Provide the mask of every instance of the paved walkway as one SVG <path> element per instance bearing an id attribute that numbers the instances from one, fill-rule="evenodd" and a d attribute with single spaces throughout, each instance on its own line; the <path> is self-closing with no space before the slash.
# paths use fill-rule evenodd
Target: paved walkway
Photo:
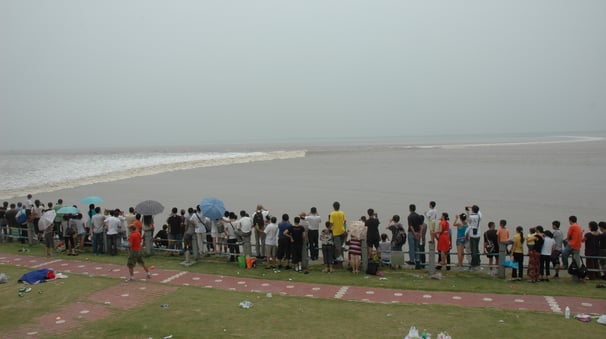
<path id="1" fill-rule="evenodd" d="M 104 297 L 96 296 L 92 300 L 105 300 L 113 306 L 133 307 L 133 299 L 144 301 L 145 297 L 137 298 L 137 294 L 154 293 L 159 294 L 173 292 L 177 285 L 193 286 L 226 290 L 300 296 L 369 302 L 388 303 L 456 305 L 467 307 L 490 307 L 561 313 L 567 305 L 576 313 L 589 313 L 606 314 L 606 299 L 575 297 L 498 294 L 404 290 L 353 286 L 342 286 L 286 281 L 267 280 L 252 278 L 245 278 L 197 273 L 185 271 L 158 269 L 152 270 L 152 284 L 141 284 L 135 283 L 125 291 L 124 287 L 102 292 Z M 66 260 L 56 257 L 50 258 L 20 255 L 0 254 L 0 264 L 35 268 L 50 268 L 62 273 L 69 273 L 125 279 L 128 273 L 126 266 L 77 260 Z M 72 309 L 80 319 L 90 312 L 81 313 L 99 305 L 89 305 Z M 135 277 L 145 277 L 143 270 L 137 267 L 135 271 Z M 24 334 L 39 333 L 36 331 L 30 331 Z M 120 301 L 128 298 L 128 302 Z"/>

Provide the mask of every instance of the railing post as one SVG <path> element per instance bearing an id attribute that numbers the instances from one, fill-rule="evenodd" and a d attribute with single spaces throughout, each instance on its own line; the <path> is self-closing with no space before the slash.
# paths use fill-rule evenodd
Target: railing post
<path id="1" fill-rule="evenodd" d="M 435 244 L 435 240 L 432 239 L 429 243 L 428 241 L 429 248 L 427 269 L 429 275 L 433 275 L 435 272 L 436 261 Z"/>
<path id="2" fill-rule="evenodd" d="M 369 258 L 368 257 L 368 248 L 367 244 L 366 239 L 362 239 L 361 242 L 361 258 L 360 271 L 364 273 L 366 273 L 368 265 Z"/>
<path id="3" fill-rule="evenodd" d="M 507 243 L 505 243 L 501 242 L 500 244 L 499 242 L 499 247 L 498 264 L 497 275 L 499 279 L 505 279 L 506 277 L 506 272 L 505 267 L 503 264 L 506 259 L 506 255 Z"/>

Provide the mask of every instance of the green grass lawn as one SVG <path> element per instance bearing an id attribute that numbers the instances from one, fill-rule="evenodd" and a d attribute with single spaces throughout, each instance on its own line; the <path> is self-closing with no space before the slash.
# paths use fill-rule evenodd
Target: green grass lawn
<path id="1" fill-rule="evenodd" d="M 179 287 L 177 291 L 154 300 L 140 307 L 126 311 L 115 308 L 111 317 L 89 324 L 75 331 L 56 336 L 60 338 L 161 338 L 172 334 L 174 338 L 212 338 L 219 337 L 274 338 L 288 336 L 294 338 L 323 338 L 341 336 L 345 338 L 366 338 L 370 337 L 391 338 L 403 338 L 412 324 L 433 334 L 446 330 L 454 338 L 490 337 L 495 338 L 526 338 L 538 334 L 559 338 L 577 338 L 579 333 L 588 338 L 603 338 L 606 334 L 606 327 L 593 322 L 586 324 L 573 320 L 564 321 L 563 316 L 549 313 L 433 305 L 379 304 L 328 299 L 320 299 L 274 295 L 270 298 L 263 294 L 214 290 L 192 287 Z M 0 296 L 5 302 L 1 308 L 0 328 L 7 331 L 41 314 L 57 309 L 63 304 L 77 300 L 78 296 L 92 293 L 98 289 L 119 283 L 116 279 L 102 278 L 92 278 L 71 274 L 68 279 L 35 286 L 33 293 L 40 289 L 44 291 L 44 297 L 34 294 L 18 297 L 16 291 L 19 285 L 10 284 L 0 287 Z M 16 276 L 28 270 L 21 268 L 2 267 L 3 271 L 9 270 L 9 276 Z M 250 309 L 242 309 L 238 303 L 247 299 L 254 304 Z M 161 308 L 161 304 L 168 304 L 168 308 Z"/>
<path id="2" fill-rule="evenodd" d="M 435 335 L 444 330 L 455 338 L 526 338 L 539 335 L 557 338 L 576 338 L 580 335 L 589 338 L 606 338 L 606 327 L 595 322 L 584 323 L 574 320 L 566 320 L 559 314 L 488 308 L 466 308 L 455 306 L 367 303 L 338 300 L 275 295 L 270 298 L 263 294 L 179 286 L 176 291 L 153 300 L 142 306 L 126 311 L 114 308 L 112 316 L 89 324 L 75 331 L 58 336 L 62 338 L 161 338 L 172 334 L 173 338 L 260 337 L 324 338 L 328 337 L 361 338 L 366 337 L 403 338 L 412 324 Z M 297 281 L 303 281 L 341 285 L 382 287 L 408 289 L 553 295 L 579 295 L 603 298 L 604 289 L 597 289 L 591 284 L 576 284 L 565 278 L 552 283 L 537 284 L 519 283 L 515 289 L 509 288 L 512 284 L 481 273 L 450 273 L 441 281 L 427 279 L 425 271 L 401 270 L 386 270 L 386 280 L 343 272 L 323 275 L 316 266 L 309 275 L 293 273 L 276 274 L 265 269 L 243 270 L 218 258 L 206 258 L 196 265 L 186 268 L 178 264 L 184 259 L 157 255 L 146 260 L 157 267 L 216 274 L 275 279 L 295 277 Z M 35 290 L 22 297 L 17 296 L 19 285 L 15 280 L 29 268 L 0 265 L 0 270 L 10 276 L 9 284 L 0 285 L 0 332 L 10 330 L 32 319 L 101 289 L 122 283 L 117 279 L 84 276 L 72 274 L 66 279 L 34 286 Z M 93 256 L 84 254 L 77 257 L 59 256 L 67 260 L 88 260 L 125 265 L 126 257 Z M 0 253 L 16 253 L 21 247 L 15 244 L 0 244 Z M 42 246 L 33 246 L 29 255 L 43 255 Z M 253 308 L 245 309 L 238 306 L 242 300 L 251 300 Z M 161 308 L 160 304 L 168 304 L 169 308 Z"/>

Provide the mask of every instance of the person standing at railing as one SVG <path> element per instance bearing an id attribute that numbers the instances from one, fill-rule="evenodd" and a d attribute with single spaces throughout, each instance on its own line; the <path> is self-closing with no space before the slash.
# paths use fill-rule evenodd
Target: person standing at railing
<path id="1" fill-rule="evenodd" d="M 581 266 L 580 250 L 581 248 L 583 235 L 581 226 L 577 222 L 577 217 L 573 215 L 569 217 L 569 228 L 567 233 L 567 237 L 568 243 L 562 253 L 562 258 L 563 264 L 565 269 L 568 269 L 568 258 L 571 254 L 578 268 Z"/>
<path id="2" fill-rule="evenodd" d="M 471 255 L 471 270 L 478 270 L 481 263 L 479 247 L 480 241 L 482 234 L 480 231 L 480 224 L 482 217 L 479 206 L 477 204 L 472 206 L 467 206 L 465 209 L 467 213 L 468 224 L 467 237 L 470 243 Z"/>
<path id="3" fill-rule="evenodd" d="M 559 278 L 560 262 L 560 256 L 562 252 L 563 248 L 563 235 L 560 229 L 560 222 L 556 220 L 552 222 L 553 238 L 555 242 L 555 247 L 552 253 L 551 259 L 554 267 L 555 272 L 553 278 Z"/>
<path id="4" fill-rule="evenodd" d="M 90 231 L 92 239 L 93 251 L 94 255 L 99 255 L 104 253 L 104 234 L 105 228 L 104 224 L 105 216 L 101 213 L 101 209 L 98 205 L 95 209 L 95 213 L 92 217 Z"/>
<path id="5" fill-rule="evenodd" d="M 409 254 L 409 260 L 407 263 L 410 265 L 415 265 L 415 269 L 420 269 L 421 267 L 420 263 L 419 248 L 421 237 L 421 225 L 423 224 L 423 220 L 420 215 L 416 213 L 416 205 L 410 203 L 409 207 L 408 224 L 408 232 Z"/>
<path id="6" fill-rule="evenodd" d="M 601 278 L 599 270 L 600 268 L 598 256 L 600 251 L 599 242 L 599 238 L 600 234 L 598 230 L 598 224 L 594 221 L 588 222 L 589 232 L 585 233 L 583 240 L 585 246 L 586 266 L 588 270 L 587 273 L 587 278 L 593 280 Z"/>
<path id="7" fill-rule="evenodd" d="M 602 221 L 600 221 L 598 225 L 599 227 L 600 232 L 599 239 L 598 244 L 599 242 L 599 251 L 601 272 L 602 274 L 601 278 L 605 280 L 606 280 L 606 222 Z"/>
<path id="8" fill-rule="evenodd" d="M 512 239 L 512 248 L 511 250 L 512 254 L 512 258 L 518 265 L 517 269 L 513 268 L 512 273 L 512 281 L 522 281 L 523 275 L 524 250 L 523 244 L 525 239 L 522 226 L 517 226 L 515 231 L 516 231 Z"/>
<path id="9" fill-rule="evenodd" d="M 181 229 L 182 221 L 181 217 L 178 213 L 178 209 L 176 207 L 172 207 L 170 216 L 167 219 L 166 223 L 169 227 L 169 245 L 170 249 L 175 250 L 181 250 L 180 242 L 182 241 L 182 233 Z M 174 255 L 171 251 L 170 255 L 172 256 Z"/>

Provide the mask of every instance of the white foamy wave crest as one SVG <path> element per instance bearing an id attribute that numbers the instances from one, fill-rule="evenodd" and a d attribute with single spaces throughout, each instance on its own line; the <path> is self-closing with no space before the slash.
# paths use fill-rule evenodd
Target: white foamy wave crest
<path id="1" fill-rule="evenodd" d="M 307 151 L 294 151 L 255 152 L 247 153 L 135 153 L 83 155 L 12 155 L 1 164 L 7 173 L 0 184 L 0 199 L 9 199 L 32 193 L 50 192 L 103 182 L 108 182 L 181 170 L 255 162 L 304 157 Z"/>
<path id="2" fill-rule="evenodd" d="M 605 138 L 601 137 L 577 136 L 562 136 L 555 139 L 545 140 L 531 140 L 515 142 L 506 142 L 508 141 L 493 143 L 472 143 L 450 144 L 419 145 L 394 146 L 391 148 L 406 149 L 461 149 L 465 148 L 488 147 L 518 146 L 538 145 L 557 144 L 571 143 L 588 142 L 602 141 Z"/>

